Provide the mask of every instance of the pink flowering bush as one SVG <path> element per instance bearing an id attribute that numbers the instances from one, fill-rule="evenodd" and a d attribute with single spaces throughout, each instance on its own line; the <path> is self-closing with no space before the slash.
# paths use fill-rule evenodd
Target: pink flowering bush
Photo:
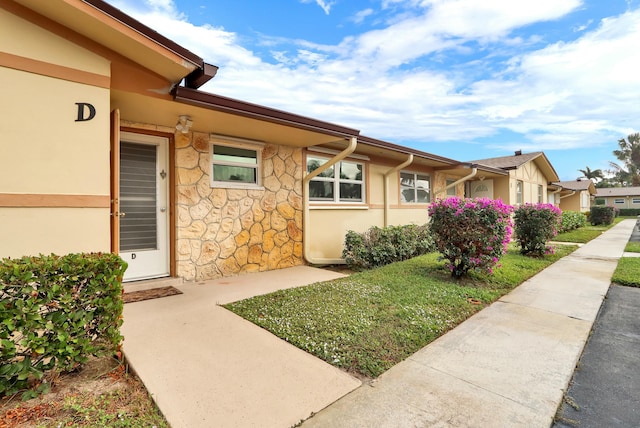
<path id="1" fill-rule="evenodd" d="M 464 276 L 471 270 L 479 270 L 491 273 L 493 268 L 506 251 L 512 232 L 512 225 L 510 217 L 512 208 L 501 201 L 486 198 L 470 199 L 464 199 L 453 197 L 436 201 L 429 207 L 430 225 L 436 247 L 446 261 L 453 277 L 458 278 Z"/>
<path id="2" fill-rule="evenodd" d="M 536 203 L 538 204 L 526 204 L 515 209 L 514 215 L 516 239 L 521 248 L 520 252 L 524 255 L 535 256 L 541 256 L 552 252 L 552 248 L 546 244 L 552 238 L 557 235 L 559 229 L 562 223 L 562 211 L 557 207 L 551 204 Z"/>

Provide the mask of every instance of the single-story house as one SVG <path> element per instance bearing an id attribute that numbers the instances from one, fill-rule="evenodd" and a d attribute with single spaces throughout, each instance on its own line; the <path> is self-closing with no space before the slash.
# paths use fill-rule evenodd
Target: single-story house
<path id="1" fill-rule="evenodd" d="M 615 187 L 613 188 L 597 188 L 595 195 L 596 200 L 595 203 L 601 205 L 605 205 L 620 208 L 631 208 L 640 209 L 640 187 Z"/>
<path id="2" fill-rule="evenodd" d="M 200 280 L 312 263 L 339 263 L 345 232 L 377 226 L 427 222 L 427 204 L 436 197 L 464 194 L 466 181 L 482 176 L 485 183 L 511 180 L 511 172 L 488 165 L 461 162 L 368 137 L 351 128 L 201 91 L 200 87 L 215 76 L 217 67 L 101 0 L 1 0 L 0 5 L 0 78 L 4 83 L 0 151 L 0 257 L 55 253 L 113 251 L 129 263 L 125 281 L 171 276 Z M 542 159 L 523 169 L 553 179 L 550 167 Z M 503 195 L 502 185 L 496 184 L 496 196 Z"/>
<path id="3" fill-rule="evenodd" d="M 478 197 L 487 197 L 493 199 L 500 199 L 505 203 L 511 205 L 521 205 L 527 203 L 549 203 L 551 194 L 555 189 L 549 189 L 549 183 L 560 180 L 557 174 L 544 152 L 536 152 L 524 154 L 520 151 L 516 151 L 514 155 L 476 160 L 470 163 L 484 167 L 488 167 L 504 171 L 506 175 L 491 177 L 481 174 L 472 180 L 468 182 L 468 196 L 473 198 Z"/>
<path id="4" fill-rule="evenodd" d="M 551 183 L 556 187 L 555 200 L 560 209 L 564 211 L 569 211 L 586 212 L 590 210 L 592 200 L 596 192 L 595 184 L 589 179 L 580 179 L 573 181 L 564 181 Z"/>

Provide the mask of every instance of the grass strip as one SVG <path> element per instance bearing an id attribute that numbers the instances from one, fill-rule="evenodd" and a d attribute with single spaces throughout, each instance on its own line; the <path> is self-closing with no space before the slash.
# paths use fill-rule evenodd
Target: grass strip
<path id="1" fill-rule="evenodd" d="M 298 288 L 285 290 L 225 305 L 226 308 L 298 347 L 338 367 L 360 376 L 377 377 L 385 371 L 437 338 L 557 260 L 575 250 L 575 246 L 558 245 L 555 254 L 539 258 L 521 256 L 514 245 L 501 260 L 502 266 L 494 270 L 494 275 L 474 273 L 468 278 L 456 282 L 435 253 L 378 268 L 354 274 L 348 277 Z"/>
<path id="2" fill-rule="evenodd" d="M 606 231 L 620 222 L 626 219 L 625 217 L 617 217 L 611 225 L 596 225 L 598 226 L 589 225 L 570 231 L 558 234 L 557 236 L 553 238 L 553 241 L 559 242 L 582 243 L 586 243 L 596 238 Z"/>
<path id="3" fill-rule="evenodd" d="M 640 287 L 640 258 L 636 257 L 624 257 L 620 258 L 616 269 L 612 277 L 612 282 L 625 286 Z"/>
<path id="4" fill-rule="evenodd" d="M 628 242 L 625 248 L 625 252 L 627 252 L 640 253 L 640 242 Z"/>

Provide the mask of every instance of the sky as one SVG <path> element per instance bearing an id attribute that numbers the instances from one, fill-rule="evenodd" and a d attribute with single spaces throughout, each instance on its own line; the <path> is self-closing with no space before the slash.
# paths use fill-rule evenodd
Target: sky
<path id="1" fill-rule="evenodd" d="M 113 5 L 220 68 L 216 76 L 200 90 L 358 129 L 364 135 L 461 161 L 512 155 L 515 150 L 545 152 L 563 182 L 581 177 L 580 169 L 609 169 L 618 140 L 640 130 L 640 0 L 192 0 L 106 0 Z"/>

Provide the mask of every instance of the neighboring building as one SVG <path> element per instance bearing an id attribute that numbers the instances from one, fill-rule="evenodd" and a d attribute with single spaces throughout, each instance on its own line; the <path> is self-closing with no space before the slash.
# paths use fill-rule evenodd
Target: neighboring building
<path id="1" fill-rule="evenodd" d="M 556 202 L 560 209 L 564 211 L 569 211 L 586 212 L 590 210 L 592 200 L 596 192 L 595 184 L 589 179 L 580 179 L 573 181 L 565 181 L 552 183 L 561 190 L 556 194 Z"/>
<path id="2" fill-rule="evenodd" d="M 468 183 L 468 197 L 486 197 L 494 199 L 500 199 L 507 204 L 514 205 L 521 205 L 527 203 L 549 202 L 549 183 L 560 180 L 557 173 L 543 152 L 537 152 L 525 154 L 518 150 L 514 155 L 508 156 L 484 159 L 470 162 L 483 167 L 488 167 L 504 171 L 506 176 L 491 178 L 479 173 L 477 178 Z"/>
<path id="3" fill-rule="evenodd" d="M 199 87 L 215 76 L 217 68 L 101 0 L 1 0 L 0 5 L 0 79 L 4 82 L 0 153 L 0 257 L 55 253 L 106 251 L 118 252 L 129 264 L 125 280 L 172 276 L 200 280 L 311 263 L 338 262 L 347 230 L 363 231 L 372 226 L 427 222 L 427 204 L 436 197 L 464 195 L 465 181 L 481 175 L 487 183 L 511 178 L 503 169 L 460 162 L 360 135 L 358 130 L 200 91 Z M 544 163 L 524 169 L 546 171 Z"/>
<path id="4" fill-rule="evenodd" d="M 601 205 L 613 206 L 619 208 L 633 208 L 640 209 L 640 187 L 617 187 L 615 188 L 597 188 L 595 194 L 596 202 L 594 203 Z"/>

